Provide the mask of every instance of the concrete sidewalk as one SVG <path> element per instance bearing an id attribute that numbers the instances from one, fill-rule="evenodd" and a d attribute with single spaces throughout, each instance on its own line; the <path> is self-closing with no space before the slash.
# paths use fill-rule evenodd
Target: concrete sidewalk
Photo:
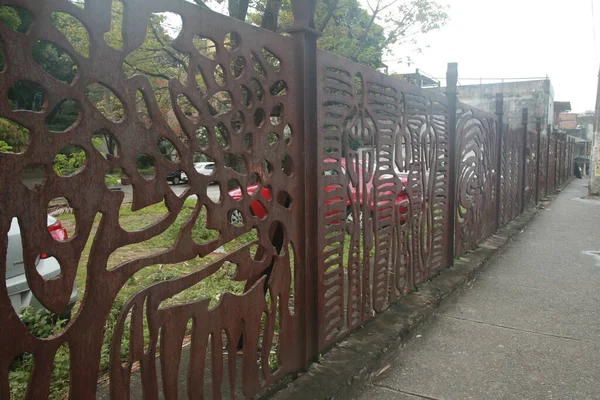
<path id="1" fill-rule="evenodd" d="M 356 400 L 477 399 L 600 399 L 600 201 L 581 199 L 588 193 L 583 180 L 575 180 L 509 247 L 490 264 L 469 290 L 442 308 L 432 324 L 425 328 L 421 334 L 398 353 L 397 358 L 373 376 L 368 387 L 355 387 L 350 399 Z"/>

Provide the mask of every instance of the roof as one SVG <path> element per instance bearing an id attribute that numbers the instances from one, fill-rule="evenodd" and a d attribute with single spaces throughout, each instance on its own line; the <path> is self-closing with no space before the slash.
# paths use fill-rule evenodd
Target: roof
<path id="1" fill-rule="evenodd" d="M 560 113 L 564 112 L 571 111 L 571 103 L 569 102 L 554 102 L 554 105 L 555 113 Z"/>

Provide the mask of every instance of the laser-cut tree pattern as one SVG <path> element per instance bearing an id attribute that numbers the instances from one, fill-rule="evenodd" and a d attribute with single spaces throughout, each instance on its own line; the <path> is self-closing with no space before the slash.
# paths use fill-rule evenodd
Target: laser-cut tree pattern
<path id="1" fill-rule="evenodd" d="M 205 368 L 210 364 L 212 387 L 204 393 L 219 399 L 224 385 L 233 397 L 240 375 L 242 395 L 249 397 L 300 365 L 299 325 L 295 309 L 302 296 L 295 296 L 298 253 L 304 251 L 297 233 L 299 188 L 294 165 L 301 155 L 293 135 L 299 123 L 292 111 L 297 104 L 295 81 L 289 78 L 294 57 L 291 39 L 246 25 L 181 0 L 128 0 L 124 2 L 122 46 L 116 49 L 104 40 L 111 26 L 111 1 L 86 1 L 82 8 L 66 0 L 16 0 L 2 3 L 28 10 L 33 22 L 26 33 L 15 32 L 2 25 L 0 31 L 5 67 L 0 74 L 0 116 L 28 129 L 32 137 L 24 154 L 1 154 L 0 275 L 4 275 L 8 229 L 15 216 L 22 230 L 26 277 L 33 294 L 50 312 L 61 313 L 67 306 L 84 246 L 89 241 L 95 216 L 101 217 L 89 258 L 84 296 L 76 314 L 60 334 L 45 340 L 33 337 L 13 310 L 4 285 L 0 286 L 0 398 L 8 398 L 10 361 L 27 352 L 34 356 L 35 367 L 29 386 L 29 398 L 47 398 L 55 352 L 66 343 L 70 353 L 70 395 L 80 398 L 95 398 L 103 330 L 115 298 L 127 280 L 151 265 L 178 263 L 208 254 L 255 228 L 258 239 L 191 274 L 148 287 L 127 301 L 115 329 L 110 362 L 110 397 L 129 398 L 133 365 L 140 363 L 144 397 L 157 398 L 160 391 L 169 399 L 177 399 L 183 389 L 178 387 L 177 375 L 187 369 L 187 392 L 202 399 Z M 171 78 L 167 84 L 172 110 L 181 131 L 176 134 L 157 102 L 152 77 L 125 74 L 124 62 L 144 41 L 152 14 L 171 12 L 182 17 L 182 27 L 172 46 L 184 59 L 182 80 Z M 163 219 L 140 231 L 126 231 L 118 224 L 123 193 L 111 191 L 104 182 L 105 173 L 116 168 L 124 170 L 133 185 L 133 212 L 164 201 L 169 212 Z M 213 308 L 208 298 L 189 303 L 164 305 L 165 301 L 199 283 L 219 271 L 227 261 L 237 266 L 232 280 L 245 283 L 244 294 L 225 293 Z M 187 199 L 196 199 L 192 214 L 182 225 L 177 239 L 169 249 L 150 256 L 135 258 L 109 269 L 108 257 L 123 246 L 144 242 L 166 231 L 177 220 Z M 70 84 L 56 80 L 32 60 L 30 48 L 40 39 L 62 48 L 77 64 L 76 76 Z M 75 212 L 76 235 L 61 243 L 51 238 L 45 226 L 48 201 L 58 197 L 65 197 Z M 41 111 L 14 110 L 4 93 L 17 81 L 36 82 L 44 92 Z M 84 165 L 75 175 L 59 176 L 53 172 L 53 158 L 65 145 L 82 147 L 87 157 Z M 55 107 L 66 100 L 75 101 L 81 110 L 78 121 L 64 132 L 50 132 L 44 122 Z M 84 53 L 52 24 L 54 12 L 66 13 L 78 21 L 88 34 L 89 46 Z M 107 118 L 86 96 L 88 86 L 104 88 L 121 108 L 122 116 L 118 122 Z M 61 276 L 45 282 L 35 270 L 36 256 L 44 252 L 53 256 L 61 263 Z M 18 179 L 23 168 L 31 164 L 46 166 L 47 176 L 43 184 L 30 190 Z M 92 146 L 92 136 L 99 131 L 108 132 L 118 147 L 117 156 L 106 159 Z M 191 233 L 203 208 L 207 211 L 206 228 L 218 232 L 217 238 L 207 243 L 194 243 Z M 178 197 L 167 184 L 167 175 L 178 168 L 188 175 L 191 187 Z M 215 173 L 209 177 L 195 172 L 194 161 L 199 155 L 216 161 Z M 142 155 L 153 161 L 154 177 L 142 176 L 136 169 L 136 159 Z M 182 346 L 188 323 L 191 327 L 189 365 L 181 365 Z M 164 158 L 157 143 L 170 141 L 177 156 L 171 161 Z M 212 182 L 218 182 L 222 193 L 217 204 L 208 197 L 206 187 Z M 230 181 L 236 181 L 243 193 L 240 201 L 227 194 Z M 195 44 L 197 39 L 214 44 L 209 53 L 202 53 Z M 129 340 L 129 358 L 121 360 L 121 340 Z M 273 351 L 280 364 L 274 371 L 267 361 Z M 229 217 L 234 210 L 244 223 L 233 226 Z M 265 211 L 260 218 L 251 211 L 253 201 Z M 139 118 L 140 92 L 148 113 Z M 252 244 L 260 246 L 256 255 L 249 253 Z M 160 361 L 160 372 L 155 365 L 156 353 Z M 246 188 L 258 184 L 252 192 Z"/>

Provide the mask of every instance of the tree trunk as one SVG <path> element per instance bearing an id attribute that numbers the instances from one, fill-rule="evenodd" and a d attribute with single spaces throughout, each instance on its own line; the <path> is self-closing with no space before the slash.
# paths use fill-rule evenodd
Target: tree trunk
<path id="1" fill-rule="evenodd" d="M 278 21 L 279 13 L 281 9 L 282 5 L 282 0 L 267 0 L 267 5 L 266 3 L 265 11 L 262 18 L 261 27 L 268 30 L 272 31 L 276 31 L 278 27 Z"/>
<path id="2" fill-rule="evenodd" d="M 241 21 L 245 21 L 248 12 L 249 4 L 249 0 L 229 0 L 228 3 L 229 16 L 233 18 L 237 19 Z"/>

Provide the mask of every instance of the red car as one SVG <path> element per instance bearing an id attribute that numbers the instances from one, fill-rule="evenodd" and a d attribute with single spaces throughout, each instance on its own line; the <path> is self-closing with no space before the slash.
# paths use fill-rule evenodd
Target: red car
<path id="1" fill-rule="evenodd" d="M 405 223 L 407 218 L 409 199 L 405 190 L 403 190 L 397 194 L 394 205 L 400 215 L 400 219 L 401 223 Z M 405 188 L 409 180 L 406 175 L 395 172 L 392 174 L 381 176 L 386 182 L 379 186 L 380 191 L 387 186 L 394 187 L 398 178 Z M 259 219 L 263 219 L 267 216 L 267 212 L 261 201 L 255 200 L 250 203 L 251 213 Z M 229 222 L 234 225 L 239 225 L 243 224 L 243 217 L 240 211 L 234 210 L 229 213 Z M 373 199 L 372 193 L 374 189 L 372 176 L 370 180 L 366 183 L 366 189 L 369 195 L 367 197 L 371 199 L 370 209 L 373 215 L 375 212 L 375 203 Z M 354 220 L 354 216 L 352 212 L 350 198 L 346 198 L 346 222 L 351 224 Z M 389 210 L 389 201 L 381 200 L 376 203 L 378 207 L 377 211 L 379 215 Z M 347 181 L 351 191 L 352 199 L 362 205 L 363 201 L 363 194 L 357 200 L 356 195 L 357 191 L 352 182 Z M 261 196 L 267 201 L 271 200 L 272 196 L 270 189 L 263 186 L 261 189 Z M 229 192 L 229 195 L 236 200 L 241 200 L 243 196 L 242 190 L 239 188 Z M 363 182 L 363 167 L 355 162 L 354 165 L 358 173 L 359 184 Z M 247 187 L 247 194 L 251 196 L 255 194 L 259 187 L 258 185 L 251 185 Z M 392 190 L 380 192 L 378 198 L 381 198 L 393 194 Z M 346 177 L 346 159 L 341 159 L 342 172 Z M 333 186 L 327 186 L 324 191 L 330 191 L 336 188 Z M 336 199 L 325 200 L 325 204 L 330 204 L 336 201 Z M 362 209 L 358 215 L 362 223 Z M 333 171 L 328 174 L 326 170 L 325 175 L 334 175 Z M 335 162 L 336 160 L 331 159 L 324 162 Z M 379 217 L 382 219 L 386 217 Z"/>

